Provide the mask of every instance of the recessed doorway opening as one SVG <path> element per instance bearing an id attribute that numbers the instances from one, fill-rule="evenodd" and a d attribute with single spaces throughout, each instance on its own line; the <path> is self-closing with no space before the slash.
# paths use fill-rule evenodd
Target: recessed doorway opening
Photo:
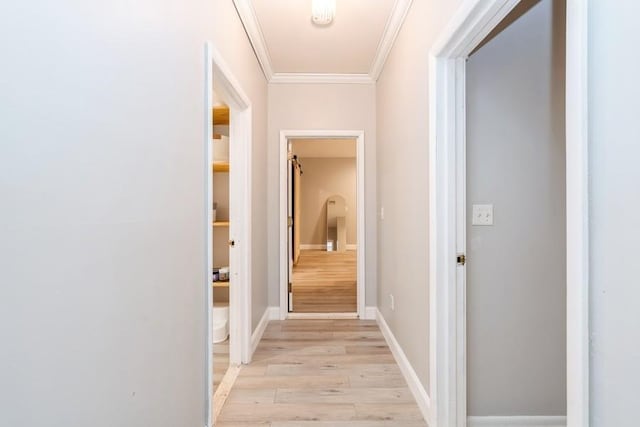
<path id="1" fill-rule="evenodd" d="M 357 313 L 357 223 L 356 182 L 357 172 L 355 139 L 293 139 L 289 141 L 291 159 L 290 171 L 291 185 L 288 198 L 292 216 L 290 247 L 291 268 L 288 312 L 293 313 Z"/>
<path id="2" fill-rule="evenodd" d="M 280 270 L 280 318 L 356 318 L 364 316 L 364 261 L 365 257 L 364 230 L 364 133 L 360 131 L 282 131 L 280 141 L 280 203 L 281 232 L 280 237 Z"/>

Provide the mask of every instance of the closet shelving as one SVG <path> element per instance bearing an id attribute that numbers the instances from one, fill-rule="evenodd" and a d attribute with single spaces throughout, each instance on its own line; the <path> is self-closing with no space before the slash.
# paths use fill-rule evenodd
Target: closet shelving
<path id="1" fill-rule="evenodd" d="M 214 126 L 229 126 L 229 108 L 225 106 L 215 106 L 212 112 Z M 216 220 L 212 225 L 216 231 L 214 231 L 214 239 L 220 243 L 219 239 L 228 239 L 228 229 L 230 224 L 229 220 Z M 212 173 L 229 173 L 229 164 L 228 160 L 213 159 L 212 166 Z M 213 288 L 229 288 L 229 280 L 213 282 Z M 214 139 L 221 139 L 221 134 L 214 131 L 213 136 Z M 228 205 L 228 200 L 219 201 Z"/>

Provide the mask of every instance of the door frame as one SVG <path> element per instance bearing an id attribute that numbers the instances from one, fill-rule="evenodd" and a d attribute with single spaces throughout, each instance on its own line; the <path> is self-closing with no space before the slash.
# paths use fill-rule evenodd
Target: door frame
<path id="1" fill-rule="evenodd" d="M 230 253 L 230 261 L 232 286 L 229 287 L 230 364 L 251 363 L 251 294 L 252 284 L 251 269 L 252 243 L 251 213 L 252 176 L 251 172 L 252 136 L 252 109 L 250 100 L 212 42 L 207 42 L 205 48 L 205 106 L 205 142 L 204 147 L 205 171 L 205 223 L 206 237 L 204 282 L 206 289 L 206 364 L 207 376 L 206 380 L 207 426 L 213 426 L 213 338 L 212 334 L 213 298 L 212 275 L 213 236 L 211 207 L 213 200 L 213 172 L 212 168 L 213 154 L 212 140 L 213 136 L 213 122 L 212 115 L 214 78 L 221 97 L 227 102 L 230 109 L 230 155 L 229 186 L 230 200 L 230 218 L 229 239 L 236 243 Z"/>
<path id="2" fill-rule="evenodd" d="M 279 220 L 280 232 L 279 236 L 280 248 L 280 308 L 279 312 L 281 321 L 291 316 L 288 312 L 288 249 L 287 236 L 288 232 L 287 217 L 288 188 L 287 183 L 287 148 L 289 139 L 356 139 L 357 209 L 357 310 L 356 315 L 361 319 L 366 319 L 365 308 L 365 271 L 366 249 L 365 222 L 365 145 L 365 135 L 363 130 L 281 130 L 279 142 L 279 179 L 280 199 Z M 344 313 L 320 314 L 311 313 L 300 316 L 309 318 L 314 316 L 328 318 L 333 315 L 344 318 Z"/>
<path id="3" fill-rule="evenodd" d="M 429 139 L 429 199 L 431 208 L 429 213 L 430 303 L 430 424 L 439 427 L 449 426 L 462 427 L 467 425 L 466 306 L 465 267 L 457 265 L 456 256 L 466 253 L 465 206 L 466 58 L 521 0 L 471 0 L 464 2 L 431 50 L 429 61 L 429 121 L 431 125 Z M 589 426 L 589 335 L 588 190 L 587 23 L 587 2 L 580 0 L 567 0 L 566 57 L 566 95 L 567 311 L 567 422 L 569 427 Z"/>

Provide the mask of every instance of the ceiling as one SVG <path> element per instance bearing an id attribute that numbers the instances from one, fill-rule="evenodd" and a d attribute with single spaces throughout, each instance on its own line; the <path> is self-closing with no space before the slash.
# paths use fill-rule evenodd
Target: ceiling
<path id="1" fill-rule="evenodd" d="M 377 79 L 404 19 L 412 0 L 336 0 L 336 14 L 333 22 L 327 26 L 315 26 L 311 20 L 311 0 L 233 0 L 267 79 L 272 83 L 340 81 L 370 83 Z"/>
<path id="2" fill-rule="evenodd" d="M 292 152 L 300 158 L 356 158 L 356 139 L 292 139 Z"/>

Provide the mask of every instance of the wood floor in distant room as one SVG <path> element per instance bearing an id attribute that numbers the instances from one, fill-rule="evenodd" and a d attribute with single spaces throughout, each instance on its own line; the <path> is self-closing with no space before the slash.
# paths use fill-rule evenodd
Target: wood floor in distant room
<path id="1" fill-rule="evenodd" d="M 342 252 L 329 252 L 321 250 L 303 250 L 300 255 L 299 262 L 293 269 L 292 285 L 293 289 L 293 313 L 345 313 L 357 311 L 357 252 L 353 250 Z"/>

